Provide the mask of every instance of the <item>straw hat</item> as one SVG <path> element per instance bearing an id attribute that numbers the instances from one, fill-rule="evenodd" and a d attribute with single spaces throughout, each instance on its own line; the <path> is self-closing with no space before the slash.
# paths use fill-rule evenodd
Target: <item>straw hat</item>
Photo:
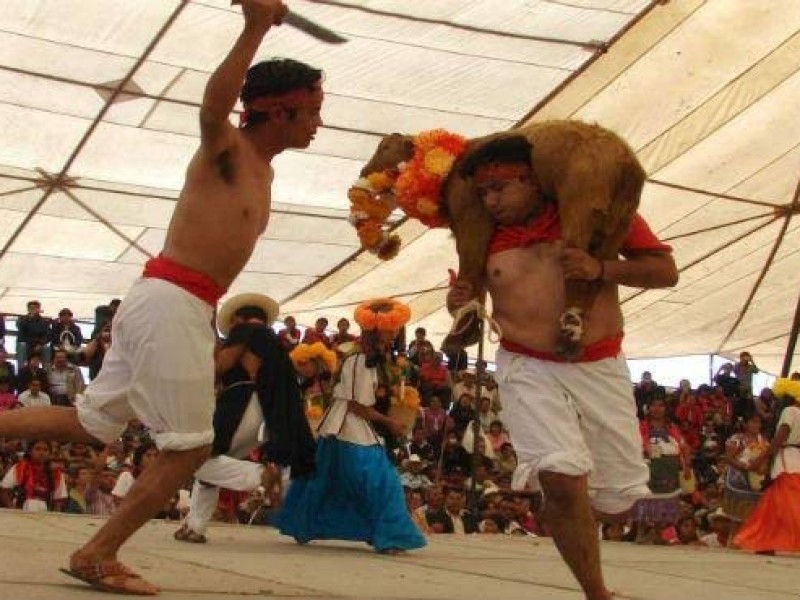
<path id="1" fill-rule="evenodd" d="M 227 336 L 231 328 L 234 315 L 239 309 L 247 306 L 251 306 L 259 308 L 263 310 L 267 317 L 267 325 L 271 325 L 276 319 L 279 313 L 279 304 L 274 300 L 266 295 L 255 293 L 244 293 L 232 297 L 226 300 L 219 309 L 217 315 L 217 327 L 223 336 Z"/>

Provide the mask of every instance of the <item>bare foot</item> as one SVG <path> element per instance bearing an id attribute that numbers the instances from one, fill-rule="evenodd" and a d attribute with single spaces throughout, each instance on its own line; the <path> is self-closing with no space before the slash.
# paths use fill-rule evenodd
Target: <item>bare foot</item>
<path id="1" fill-rule="evenodd" d="M 385 555 L 396 556 L 402 556 L 407 554 L 406 550 L 399 548 L 386 548 L 388 549 L 381 550 L 380 553 Z"/>

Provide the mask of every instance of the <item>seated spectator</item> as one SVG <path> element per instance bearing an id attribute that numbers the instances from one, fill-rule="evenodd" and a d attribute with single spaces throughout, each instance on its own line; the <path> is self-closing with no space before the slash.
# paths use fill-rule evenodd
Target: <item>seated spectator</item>
<path id="1" fill-rule="evenodd" d="M 0 411 L 16 409 L 19 405 L 17 397 L 13 392 L 8 378 L 0 377 Z"/>
<path id="2" fill-rule="evenodd" d="M 428 406 L 431 396 L 436 395 L 447 399 L 451 398 L 452 382 L 450 374 L 443 362 L 443 355 L 439 352 L 429 353 L 426 351 L 420 355 L 419 380 L 419 391 L 422 398 L 423 406 Z"/>
<path id="3" fill-rule="evenodd" d="M 428 463 L 435 462 L 438 457 L 438 453 L 435 447 L 427 440 L 424 427 L 420 426 L 415 426 L 412 432 L 412 439 L 408 445 L 407 452 L 409 457 L 416 455 L 420 457 L 422 461 Z"/>
<path id="4" fill-rule="evenodd" d="M 350 321 L 345 318 L 340 318 L 337 322 L 337 332 L 331 336 L 331 347 L 338 352 L 338 347 L 342 344 L 346 344 L 354 342 L 359 338 L 353 334 L 349 333 Z"/>
<path id="5" fill-rule="evenodd" d="M 74 322 L 72 311 L 68 308 L 62 308 L 58 314 L 58 319 L 52 322 L 49 334 L 49 338 L 52 350 L 62 349 L 69 353 L 75 353 L 83 344 L 83 335 L 79 326 Z"/>
<path id="6" fill-rule="evenodd" d="M 436 512 L 442 510 L 444 503 L 444 490 L 440 485 L 435 484 L 423 490 L 424 498 L 424 504 L 415 510 L 415 512 L 427 521 L 426 515 L 431 512 Z"/>
<path id="7" fill-rule="evenodd" d="M 32 379 L 29 384 L 29 388 L 20 394 L 18 397 L 19 404 L 24 407 L 43 406 L 51 406 L 51 399 L 49 395 L 42 391 L 42 382 L 38 379 Z"/>
<path id="8" fill-rule="evenodd" d="M 328 325 L 328 319 L 324 317 L 321 317 L 316 320 L 314 328 L 307 328 L 302 339 L 302 343 L 311 344 L 318 342 L 322 342 L 329 350 L 331 347 L 331 340 L 326 333 L 326 329 Z"/>
<path id="9" fill-rule="evenodd" d="M 503 521 L 503 525 L 502 532 L 508 535 L 527 535 L 527 531 L 522 526 L 517 519 L 518 508 L 513 495 L 507 494 L 502 497 L 499 508 Z"/>
<path id="10" fill-rule="evenodd" d="M 65 479 L 61 471 L 51 465 L 50 445 L 47 441 L 33 440 L 22 460 L 9 469 L 0 484 L 0 500 L 5 508 L 19 508 L 27 512 L 60 511 L 68 494 Z"/>
<path id="11" fill-rule="evenodd" d="M 435 352 L 435 348 L 430 341 L 426 339 L 426 329 L 422 327 L 415 328 L 415 339 L 409 343 L 407 351 L 407 359 L 417 366 L 421 366 L 420 353 L 424 354 L 428 352 L 432 353 Z"/>
<path id="12" fill-rule="evenodd" d="M 452 378 L 453 383 L 452 392 L 453 398 L 457 399 L 461 397 L 461 394 L 468 393 L 474 397 L 477 391 L 476 388 L 476 375 L 468 370 L 462 370 L 454 375 Z"/>
<path id="13" fill-rule="evenodd" d="M 66 448 L 65 457 L 69 464 L 77 463 L 90 465 L 95 463 L 97 459 L 97 454 L 91 446 L 81 442 L 73 442 Z"/>
<path id="14" fill-rule="evenodd" d="M 452 430 L 454 426 L 454 422 L 443 407 L 441 399 L 438 395 L 431 396 L 429 407 L 422 408 L 422 425 L 424 428 L 425 437 L 434 448 L 438 455 L 446 432 Z"/>
<path id="15" fill-rule="evenodd" d="M 433 482 L 422 472 L 426 464 L 419 455 L 413 454 L 405 461 L 405 470 L 401 475 L 400 479 L 403 486 L 412 490 L 416 490 L 431 486 Z"/>
<path id="16" fill-rule="evenodd" d="M 528 534 L 537 536 L 541 534 L 532 506 L 532 500 L 529 495 L 521 493 L 514 494 L 514 503 L 516 510 L 515 519 Z"/>
<path id="17" fill-rule="evenodd" d="M 693 515 L 685 515 L 678 520 L 676 524 L 677 537 L 680 544 L 683 545 L 704 545 L 699 539 L 697 531 L 697 523 Z"/>
<path id="18" fill-rule="evenodd" d="M 443 510 L 427 513 L 427 520 L 428 524 L 434 533 L 463 534 L 468 534 L 477 532 L 477 524 L 474 518 L 465 508 L 465 494 L 462 489 L 454 488 L 449 488 L 445 494 Z"/>
<path id="19" fill-rule="evenodd" d="M 728 547 L 732 523 L 730 518 L 721 507 L 720 507 L 707 516 L 711 532 L 701 537 L 700 541 L 702 545 L 717 548 L 724 548 Z"/>
<path id="20" fill-rule="evenodd" d="M 50 349 L 48 344 L 50 331 L 50 320 L 42 316 L 42 310 L 41 303 L 37 300 L 32 300 L 27 303 L 27 314 L 19 316 L 17 320 L 17 359 L 19 371 L 26 364 L 34 354 L 38 354 L 46 366 L 50 363 Z"/>
<path id="21" fill-rule="evenodd" d="M 491 478 L 491 467 L 485 463 L 477 465 L 474 470 L 475 471 L 474 482 L 476 494 L 480 497 L 487 486 L 495 487 L 495 485 Z M 469 476 L 464 482 L 464 488 L 467 492 L 468 498 L 472 498 L 471 494 L 473 483 L 473 477 Z"/>
<path id="22" fill-rule="evenodd" d="M 431 531 L 423 512 L 419 511 L 424 507 L 424 491 L 421 489 L 409 489 L 404 489 L 407 508 L 412 521 L 424 534 L 429 534 Z"/>
<path id="23" fill-rule="evenodd" d="M 70 468 L 70 473 L 69 478 L 70 482 L 68 486 L 69 494 L 62 512 L 74 514 L 89 514 L 89 508 L 86 498 L 86 494 L 92 485 L 94 476 L 94 471 L 93 467 L 85 463 L 76 463 L 76 465 Z"/>
<path id="24" fill-rule="evenodd" d="M 499 454 L 496 459 L 497 469 L 501 474 L 512 475 L 516 469 L 518 464 L 518 460 L 512 444 L 509 441 L 500 446 Z"/>
<path id="25" fill-rule="evenodd" d="M 31 380 L 36 379 L 40 381 L 41 385 L 41 391 L 48 392 L 47 385 L 47 373 L 41 366 L 41 359 L 37 354 L 29 358 L 28 362 L 19 372 L 17 378 L 17 393 L 20 394 L 29 388 Z"/>
<path id="26" fill-rule="evenodd" d="M 483 396 L 480 401 L 478 417 L 482 431 L 488 433 L 493 422 L 497 421 L 497 415 L 491 408 L 491 398 Z"/>
<path id="27" fill-rule="evenodd" d="M 11 390 L 17 390 L 17 376 L 15 367 L 13 363 L 7 360 L 8 356 L 4 346 L 0 344 L 0 379 L 6 380 Z"/>
<path id="28" fill-rule="evenodd" d="M 283 320 L 284 328 L 278 334 L 278 338 L 281 345 L 288 354 L 300 344 L 302 337 L 301 333 L 297 326 L 295 318 L 292 316 L 288 316 Z"/>
<path id="29" fill-rule="evenodd" d="M 473 420 L 475 416 L 474 402 L 476 398 L 467 392 L 461 394 L 456 403 L 450 411 L 450 416 L 453 420 L 455 430 L 462 434 L 469 422 Z"/>
<path id="30" fill-rule="evenodd" d="M 495 419 L 490 423 L 487 432 L 487 437 L 495 454 L 499 454 L 503 445 L 510 443 L 510 439 L 504 428 L 502 421 Z"/>
<path id="31" fill-rule="evenodd" d="M 49 392 L 53 405 L 60 406 L 74 406 L 76 395 L 83 392 L 85 385 L 82 374 L 79 368 L 68 362 L 66 350 L 61 349 L 54 351 L 52 364 L 47 370 Z"/>
<path id="32" fill-rule="evenodd" d="M 477 451 L 478 455 L 476 465 L 483 466 L 489 471 L 494 470 L 494 454 L 482 433 L 477 442 Z M 465 431 L 462 441 L 462 445 L 468 454 L 471 466 L 473 462 L 472 450 L 473 448 L 472 439 L 473 439 L 472 428 L 468 427 Z"/>
<path id="33" fill-rule="evenodd" d="M 113 494 L 117 479 L 117 472 L 107 467 L 102 466 L 102 459 L 103 453 L 98 457 L 99 461 L 96 465 L 96 469 L 91 485 L 85 492 L 85 496 L 89 514 L 96 516 L 111 516 L 115 511 L 118 503 Z"/>
<path id="34" fill-rule="evenodd" d="M 447 435 L 442 453 L 442 471 L 444 475 L 461 474 L 465 476 L 470 470 L 470 459 L 469 455 L 460 442 L 457 433 L 452 432 Z"/>
<path id="35" fill-rule="evenodd" d="M 491 404 L 491 411 L 498 415 L 502 410 L 502 405 L 500 399 L 498 386 L 492 374 L 487 372 L 482 383 L 481 397 L 489 397 Z"/>

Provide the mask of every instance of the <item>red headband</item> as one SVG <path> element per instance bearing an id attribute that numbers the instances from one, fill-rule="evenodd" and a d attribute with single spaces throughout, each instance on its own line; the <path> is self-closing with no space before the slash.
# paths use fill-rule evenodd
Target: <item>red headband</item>
<path id="1" fill-rule="evenodd" d="M 244 109 L 240 116 L 240 128 L 245 127 L 252 113 L 262 113 L 267 112 L 276 107 L 293 109 L 294 108 L 304 108 L 309 107 L 313 108 L 321 106 L 323 99 L 323 92 L 321 82 L 317 82 L 312 89 L 298 89 L 279 94 L 269 94 L 260 96 L 243 103 Z"/>
<path id="2" fill-rule="evenodd" d="M 486 163 L 478 167 L 474 174 L 474 180 L 477 185 L 490 180 L 499 181 L 522 178 L 530 175 L 531 170 L 529 166 L 523 163 Z"/>

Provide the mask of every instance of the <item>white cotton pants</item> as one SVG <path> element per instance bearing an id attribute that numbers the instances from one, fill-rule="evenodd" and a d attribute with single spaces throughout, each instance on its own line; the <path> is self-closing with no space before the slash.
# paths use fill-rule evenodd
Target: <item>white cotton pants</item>
<path id="1" fill-rule="evenodd" d="M 162 450 L 187 450 L 211 444 L 213 439 L 214 379 L 213 352 L 215 337 L 212 325 L 214 308 L 175 284 L 157 278 L 141 278 L 135 282 L 125 297 L 113 322 L 113 342 L 97 378 L 91 382 L 76 402 L 78 418 L 86 431 L 105 443 L 110 443 L 118 438 L 131 419 L 137 418 L 150 428 L 155 443 Z"/>
<path id="2" fill-rule="evenodd" d="M 247 460 L 239 460 L 246 457 L 261 443 L 260 434 L 264 420 L 257 394 L 253 392 L 241 422 L 234 435 L 228 454 L 214 457 L 206 461 L 195 474 L 195 480 L 190 501 L 190 510 L 186 520 L 188 527 L 199 534 L 204 534 L 217 506 L 220 487 L 241 491 L 252 491 L 260 486 L 264 465 Z"/>
<path id="3" fill-rule="evenodd" d="M 628 510 L 637 499 L 650 494 L 647 484 L 649 475 L 643 456 L 631 380 L 624 356 L 583 363 L 561 363 L 543 360 L 511 352 L 501 348 L 497 351 L 496 362 L 500 397 L 504 407 L 503 420 L 509 430 L 520 463 L 514 477 L 514 487 L 522 487 L 527 482 L 538 488 L 538 472 L 547 471 L 575 476 L 587 475 L 593 506 L 603 513 L 616 514 Z"/>

